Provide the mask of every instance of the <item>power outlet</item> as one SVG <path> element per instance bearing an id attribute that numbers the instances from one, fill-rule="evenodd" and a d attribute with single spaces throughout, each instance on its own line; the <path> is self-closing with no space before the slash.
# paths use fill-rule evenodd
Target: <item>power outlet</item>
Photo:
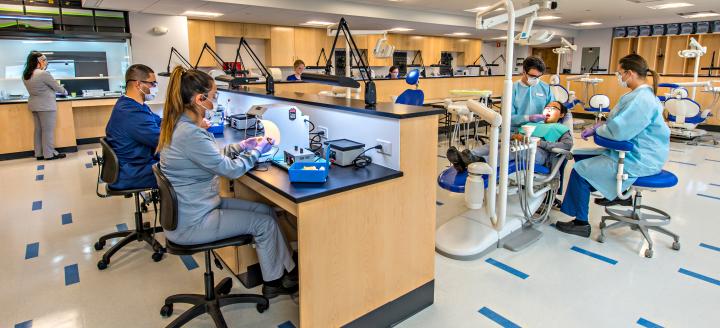
<path id="1" fill-rule="evenodd" d="M 329 131 L 327 127 L 319 126 L 318 125 L 317 129 L 319 132 L 323 132 L 323 138 L 327 139 L 325 140 L 330 140 L 329 133 Z"/>
<path id="2" fill-rule="evenodd" d="M 392 144 L 391 142 L 379 139 L 376 139 L 377 143 L 381 146 L 382 146 L 382 149 L 378 149 L 377 152 L 383 154 L 388 155 L 392 155 Z"/>

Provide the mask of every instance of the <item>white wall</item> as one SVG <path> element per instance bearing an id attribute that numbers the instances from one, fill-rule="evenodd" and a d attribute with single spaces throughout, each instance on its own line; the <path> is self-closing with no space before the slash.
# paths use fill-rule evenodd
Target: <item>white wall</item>
<path id="1" fill-rule="evenodd" d="M 612 31 L 611 27 L 606 29 L 600 29 L 580 30 L 575 39 L 575 43 L 578 47 L 578 50 L 573 54 L 572 65 L 572 74 L 579 74 L 581 70 L 582 52 L 582 47 L 600 47 L 600 56 L 599 67 L 605 69 L 609 69 L 609 64 L 612 40 Z"/>
<path id="2" fill-rule="evenodd" d="M 496 47 L 496 41 L 489 42 L 483 42 L 482 53 L 486 60 L 490 63 L 502 54 L 504 57 L 506 50 L 506 46 L 504 41 L 500 43 L 500 47 Z M 514 67 L 514 73 L 520 74 L 522 68 L 515 66 L 515 58 L 526 58 L 529 54 L 529 46 L 514 45 L 514 54 L 512 59 L 505 58 L 512 63 Z M 502 60 L 498 60 L 499 67 L 492 67 L 492 71 L 493 75 L 503 75 L 505 72 L 505 64 Z M 478 64 L 484 64 L 481 59 Z"/>
<path id="3" fill-rule="evenodd" d="M 132 64 L 143 64 L 152 68 L 156 73 L 165 72 L 166 70 L 171 47 L 175 47 L 183 56 L 189 59 L 189 53 L 187 19 L 185 16 L 171 16 L 136 13 L 129 13 L 130 29 L 132 36 L 131 44 L 132 50 Z M 150 104 L 160 104 L 164 102 L 168 78 L 158 76 L 159 92 L 158 97 Z M 163 35 L 155 35 L 152 31 L 153 28 L 159 26 L 168 28 L 168 33 Z M 180 63 L 175 58 L 171 64 L 171 69 Z"/>

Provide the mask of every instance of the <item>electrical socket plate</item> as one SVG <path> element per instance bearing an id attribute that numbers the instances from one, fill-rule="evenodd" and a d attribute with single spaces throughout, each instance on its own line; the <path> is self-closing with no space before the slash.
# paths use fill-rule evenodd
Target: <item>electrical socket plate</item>
<path id="1" fill-rule="evenodd" d="M 329 131 L 327 127 L 319 126 L 318 125 L 317 129 L 322 132 L 324 133 L 323 138 L 327 139 L 325 140 L 330 140 L 329 133 Z"/>
<path id="2" fill-rule="evenodd" d="M 376 139 L 377 143 L 382 146 L 382 149 L 378 149 L 377 152 L 387 155 L 392 155 L 392 144 L 391 142 L 380 139 Z"/>

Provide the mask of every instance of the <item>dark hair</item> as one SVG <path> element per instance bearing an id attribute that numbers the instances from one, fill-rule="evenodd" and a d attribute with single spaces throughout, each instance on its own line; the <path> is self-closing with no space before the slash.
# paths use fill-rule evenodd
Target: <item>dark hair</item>
<path id="1" fill-rule="evenodd" d="M 394 65 L 390 67 L 389 70 L 390 73 L 395 70 L 398 69 L 400 69 L 396 66 Z"/>
<path id="2" fill-rule="evenodd" d="M 130 66 L 127 70 L 125 74 L 125 79 L 126 83 L 130 81 L 144 81 L 149 78 L 150 74 L 154 74 L 154 71 L 149 67 L 145 65 L 141 64 L 135 64 Z"/>
<path id="3" fill-rule="evenodd" d="M 562 102 L 558 101 L 553 101 L 553 102 L 558 104 L 559 105 L 559 109 L 561 114 L 564 115 L 568 113 L 568 109 Z"/>
<path id="4" fill-rule="evenodd" d="M 296 68 L 300 66 L 301 65 L 305 65 L 304 61 L 299 59 L 297 61 L 296 59 L 294 63 L 293 64 L 293 68 Z"/>
<path id="5" fill-rule="evenodd" d="M 544 62 L 541 58 L 535 56 L 531 56 L 526 58 L 525 58 L 523 62 L 523 68 L 524 72 L 528 73 L 533 68 L 538 70 L 539 72 L 544 74 L 546 70 L 546 66 Z"/>
<path id="6" fill-rule="evenodd" d="M 44 56 L 41 52 L 35 51 L 33 51 L 28 55 L 23 73 L 23 78 L 24 80 L 28 80 L 32 77 L 34 70 L 38 68 L 39 64 L 39 57 L 40 59 L 43 55 Z"/>
<path id="7" fill-rule="evenodd" d="M 642 56 L 635 54 L 630 54 L 620 59 L 619 63 L 621 68 L 625 70 L 636 72 L 641 79 L 646 79 L 649 72 L 653 77 L 653 90 L 656 92 L 658 88 L 659 78 L 659 74 L 655 71 L 650 69 L 646 61 Z"/>
<path id="8" fill-rule="evenodd" d="M 157 150 L 159 151 L 170 145 L 175 126 L 182 115 L 188 110 L 194 113 L 198 119 L 199 113 L 193 104 L 193 98 L 199 94 L 206 94 L 211 91 L 214 82 L 211 76 L 204 72 L 195 69 L 187 70 L 180 66 L 176 66 L 173 70 L 169 79 L 167 94 L 163 112 L 163 117 Z"/>

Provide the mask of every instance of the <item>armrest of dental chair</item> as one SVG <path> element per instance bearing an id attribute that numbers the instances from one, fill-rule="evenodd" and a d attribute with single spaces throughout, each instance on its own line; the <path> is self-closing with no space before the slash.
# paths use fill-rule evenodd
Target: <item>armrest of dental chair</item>
<path id="1" fill-rule="evenodd" d="M 539 179 L 535 182 L 540 183 L 544 183 L 549 181 L 555 178 L 565 162 L 573 159 L 573 155 L 571 151 L 566 150 L 558 148 L 554 148 L 550 151 L 558 157 L 558 160 L 554 162 L 552 167 L 548 176 L 542 179 Z"/>

